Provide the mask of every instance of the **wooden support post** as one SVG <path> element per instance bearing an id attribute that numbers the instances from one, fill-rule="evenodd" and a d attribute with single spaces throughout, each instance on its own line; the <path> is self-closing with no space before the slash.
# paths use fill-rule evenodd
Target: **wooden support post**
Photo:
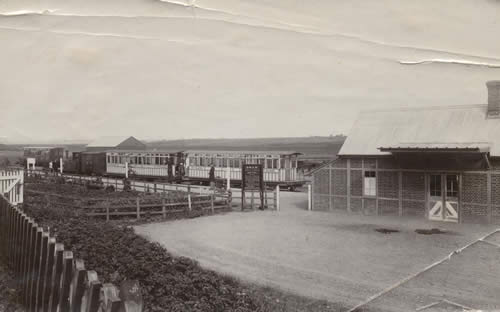
<path id="1" fill-rule="evenodd" d="M 106 210 L 106 222 L 109 222 L 110 220 L 110 216 L 109 212 L 110 208 L 109 202 L 106 202 L 105 206 Z"/>
<path id="2" fill-rule="evenodd" d="M 211 211 L 213 215 L 215 211 L 214 210 L 214 194 L 211 194 L 210 197 L 211 207 Z"/>
<path id="3" fill-rule="evenodd" d="M 42 294 L 42 307 L 43 305 L 42 311 L 44 312 L 48 311 L 49 305 L 50 296 L 52 291 L 53 275 L 54 265 L 56 257 L 55 253 L 56 239 L 51 237 L 48 242 L 48 249 L 46 265 L 46 278 L 43 289 Z"/>
<path id="4" fill-rule="evenodd" d="M 41 310 L 43 301 L 42 298 L 43 287 L 46 279 L 46 270 L 47 266 L 46 265 L 48 249 L 49 233 L 44 232 L 42 236 L 42 246 L 39 268 L 39 277 L 37 281 L 36 287 L 35 302 L 35 311 Z"/>
<path id="5" fill-rule="evenodd" d="M 308 210 L 311 211 L 312 209 L 312 188 L 310 184 L 307 185 L 308 193 Z"/>
<path id="6" fill-rule="evenodd" d="M 139 197 L 137 197 L 136 202 L 136 219 L 139 220 L 140 218 L 140 201 Z"/>
<path id="7" fill-rule="evenodd" d="M 62 274 L 63 272 L 63 259 L 64 245 L 62 244 L 56 243 L 55 248 L 55 261 L 53 271 L 50 300 L 49 301 L 49 307 L 48 312 L 57 312 L 60 294 L 60 287 L 59 289 Z"/>
<path id="8" fill-rule="evenodd" d="M 85 280 L 86 272 L 83 260 L 79 259 L 75 259 L 73 267 L 73 277 L 71 282 L 70 305 L 70 312 L 80 312 L 82 304 L 82 299 L 85 289 Z"/>
<path id="9" fill-rule="evenodd" d="M 492 183 L 491 172 L 488 172 L 487 175 L 487 213 L 488 223 L 491 224 L 492 220 Z M 460 208 L 459 206 L 459 212 L 460 210 L 461 206 Z M 461 196 L 461 192 L 459 195 Z"/>
<path id="10" fill-rule="evenodd" d="M 347 182 L 346 181 L 347 187 L 347 200 L 346 198 L 347 210 L 349 212 L 351 212 L 351 178 L 350 159 L 347 159 L 346 166 L 347 166 L 346 170 Z"/>
<path id="11" fill-rule="evenodd" d="M 19 244 L 18 257 L 16 261 L 16 274 L 18 277 L 22 277 L 23 275 L 23 268 L 22 264 L 25 257 L 25 247 L 26 235 L 28 227 L 28 218 L 26 215 L 22 214 L 21 221 L 22 225 L 21 226 L 21 234 Z M 21 289 L 22 281 L 21 283 L 21 278 L 17 278 L 18 284 L 18 289 Z"/>
<path id="12" fill-rule="evenodd" d="M 191 193 L 191 189 L 189 184 L 187 189 L 188 191 L 188 210 L 191 211 L 192 209 Z"/>
<path id="13" fill-rule="evenodd" d="M 399 191 L 398 195 L 399 199 L 398 205 L 399 211 L 399 215 L 400 217 L 403 216 L 403 185 L 402 187 L 403 181 L 403 175 L 402 171 L 398 171 L 398 178 L 399 182 L 398 183 L 399 187 Z"/>
<path id="14" fill-rule="evenodd" d="M 276 200 L 275 198 L 276 206 L 276 210 L 279 211 L 280 209 L 280 187 L 278 184 L 276 187 L 276 194 L 275 192 Z"/>
<path id="15" fill-rule="evenodd" d="M 18 227 L 17 234 L 15 244 L 14 267 L 14 271 L 17 277 L 20 275 L 19 264 L 19 260 L 21 255 L 22 249 L 22 241 L 24 224 L 24 220 L 25 216 L 22 212 L 18 211 L 17 214 L 18 214 L 17 229 Z"/>
<path id="16" fill-rule="evenodd" d="M 252 189 L 251 194 L 251 209 L 254 210 L 255 210 L 254 203 L 254 192 Z"/>
<path id="17" fill-rule="evenodd" d="M 263 193 L 264 197 L 264 207 L 262 208 L 268 208 L 268 199 L 267 192 L 267 188 L 265 185 Z"/>
<path id="18" fill-rule="evenodd" d="M 162 198 L 162 213 L 163 219 L 166 219 L 166 211 L 165 198 Z"/>
<path id="19" fill-rule="evenodd" d="M 60 288 L 59 307 L 58 311 L 70 311 L 70 288 L 72 279 L 73 267 L 73 255 L 72 251 L 64 251 L 63 256 L 63 272 L 60 284 Z"/>

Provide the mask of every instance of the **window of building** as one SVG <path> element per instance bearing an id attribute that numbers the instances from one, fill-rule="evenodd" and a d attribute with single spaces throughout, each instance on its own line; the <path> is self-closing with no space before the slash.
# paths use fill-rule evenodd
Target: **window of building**
<path id="1" fill-rule="evenodd" d="M 441 189 L 442 189 L 441 182 L 441 175 L 430 175 L 430 186 L 429 184 L 430 190 L 430 196 L 433 196 L 438 197 L 442 196 Z"/>
<path id="2" fill-rule="evenodd" d="M 446 196 L 449 197 L 458 197 L 458 186 L 459 184 L 458 175 L 447 175 L 446 178 L 446 183 L 447 181 L 446 188 L 447 186 L 446 192 Z"/>
<path id="3" fill-rule="evenodd" d="M 365 171 L 364 176 L 364 195 L 367 196 L 376 196 L 376 172 L 374 171 Z"/>

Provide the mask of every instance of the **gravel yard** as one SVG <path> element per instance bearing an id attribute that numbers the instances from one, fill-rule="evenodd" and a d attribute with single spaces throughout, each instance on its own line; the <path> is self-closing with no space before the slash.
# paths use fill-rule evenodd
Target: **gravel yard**
<path id="1" fill-rule="evenodd" d="M 410 275 L 447 256 L 453 251 L 464 246 L 493 231 L 496 226 L 442 223 L 434 223 L 421 219 L 405 219 L 397 217 L 379 217 L 352 215 L 341 212 L 310 212 L 306 210 L 306 194 L 282 192 L 281 211 L 234 212 L 216 216 L 144 225 L 135 227 L 137 233 L 162 244 L 172 253 L 196 259 L 203 266 L 251 282 L 275 287 L 318 299 L 325 299 L 344 307 L 353 307 Z M 431 235 L 417 234 L 414 230 L 440 228 L 444 233 Z M 398 232 L 376 231 L 378 229 L 398 230 Z"/>

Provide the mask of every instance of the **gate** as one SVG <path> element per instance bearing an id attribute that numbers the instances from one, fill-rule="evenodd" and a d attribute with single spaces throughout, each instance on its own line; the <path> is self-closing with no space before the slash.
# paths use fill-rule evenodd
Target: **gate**
<path id="1" fill-rule="evenodd" d="M 2 194 L 8 199 L 11 204 L 16 205 L 23 202 L 23 193 L 24 173 L 24 169 L 12 169 L 9 168 L 5 169 L 0 169 L 0 194 Z"/>

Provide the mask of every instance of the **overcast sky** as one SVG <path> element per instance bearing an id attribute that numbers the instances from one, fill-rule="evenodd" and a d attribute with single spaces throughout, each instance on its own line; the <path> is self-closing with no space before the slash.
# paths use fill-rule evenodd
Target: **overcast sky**
<path id="1" fill-rule="evenodd" d="M 0 5 L 0 140 L 11 142 L 26 142 L 71 139 L 92 139 L 99 136 L 132 135 L 140 139 L 162 139 L 220 137 L 263 137 L 325 135 L 348 132 L 359 110 L 387 107 L 453 105 L 486 103 L 486 80 L 500 79 L 500 0 L 430 0 L 412 1 L 390 0 L 369 1 L 361 0 L 194 0 L 190 1 L 124 0 L 37 0 L 1 0 Z"/>

